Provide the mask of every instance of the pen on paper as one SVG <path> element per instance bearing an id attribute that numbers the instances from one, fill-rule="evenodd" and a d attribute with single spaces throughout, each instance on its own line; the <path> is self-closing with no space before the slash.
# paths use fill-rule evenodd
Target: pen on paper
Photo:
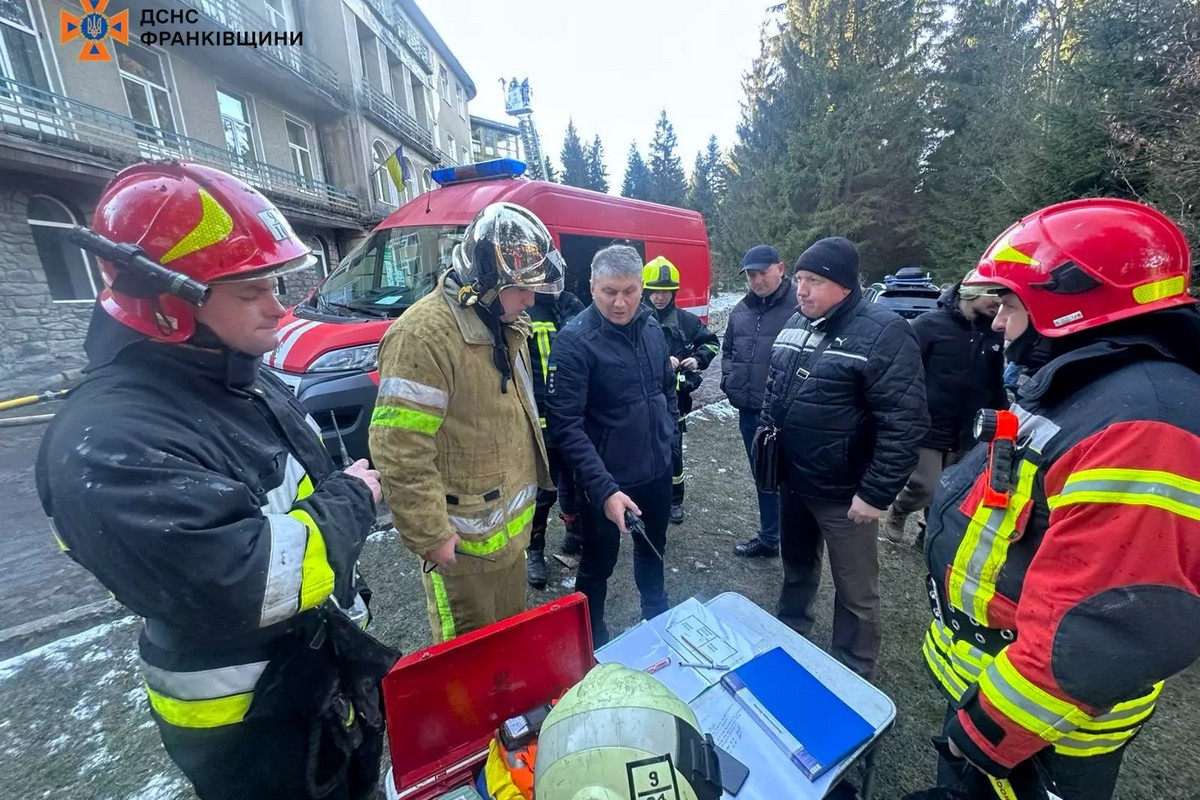
<path id="1" fill-rule="evenodd" d="M 725 665 L 712 664 L 714 665 L 688 662 L 680 662 L 679 666 L 684 667 L 688 667 L 700 669 L 719 670 L 728 670 L 731 668 Z"/>
<path id="2" fill-rule="evenodd" d="M 642 670 L 650 675 L 670 665 L 672 659 L 668 658 L 660 661 Z"/>

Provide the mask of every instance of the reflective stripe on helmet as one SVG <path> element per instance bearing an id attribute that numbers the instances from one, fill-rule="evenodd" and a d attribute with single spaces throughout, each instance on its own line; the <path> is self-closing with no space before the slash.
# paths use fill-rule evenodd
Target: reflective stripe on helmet
<path id="1" fill-rule="evenodd" d="M 201 205 L 201 218 L 195 227 L 161 257 L 160 263 L 167 264 L 177 259 L 218 243 L 226 239 L 233 229 L 233 221 L 231 216 L 211 194 L 201 188 L 199 194 Z"/>

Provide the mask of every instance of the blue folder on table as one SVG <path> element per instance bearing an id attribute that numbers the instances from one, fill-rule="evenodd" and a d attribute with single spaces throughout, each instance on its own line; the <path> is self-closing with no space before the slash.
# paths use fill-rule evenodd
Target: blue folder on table
<path id="1" fill-rule="evenodd" d="M 756 657 L 722 677 L 721 683 L 758 724 L 765 730 L 809 780 L 815 780 L 867 741 L 874 732 L 874 728 L 796 661 L 780 646 Z"/>

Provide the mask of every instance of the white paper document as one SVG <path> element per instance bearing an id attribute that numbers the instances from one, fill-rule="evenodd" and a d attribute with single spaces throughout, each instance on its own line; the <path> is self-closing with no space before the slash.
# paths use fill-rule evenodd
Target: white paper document
<path id="1" fill-rule="evenodd" d="M 696 668 L 696 672 L 709 686 L 717 684 L 725 673 L 749 661 L 760 651 L 761 641 L 752 640 L 741 632 L 720 621 L 706 605 L 691 597 L 674 608 L 648 622 L 684 659 L 685 663 L 701 664 L 711 668 Z"/>

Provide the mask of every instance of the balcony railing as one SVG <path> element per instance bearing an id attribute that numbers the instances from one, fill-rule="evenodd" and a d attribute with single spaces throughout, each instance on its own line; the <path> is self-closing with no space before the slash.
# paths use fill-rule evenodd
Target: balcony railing
<path id="1" fill-rule="evenodd" d="M 337 74 L 333 69 L 298 46 L 269 44 L 257 46 L 256 50 L 296 74 L 310 84 L 336 99 L 344 99 Z M 227 30 L 256 32 L 273 30 L 273 26 L 264 18 L 251 11 L 235 0 L 180 0 Z"/>
<path id="2" fill-rule="evenodd" d="M 364 81 L 359 84 L 359 97 L 364 108 L 378 118 L 382 122 L 389 125 L 398 133 L 406 137 L 429 157 L 437 158 L 440 153 L 434 142 L 432 134 L 428 129 L 423 127 L 390 97 L 368 82 Z"/>
<path id="3" fill-rule="evenodd" d="M 102 157 L 123 165 L 151 159 L 177 159 L 201 163 L 230 172 L 263 191 L 292 204 L 359 217 L 360 207 L 356 198 L 336 187 L 254 159 L 240 156 L 224 148 L 157 128 L 85 103 L 0 77 L 0 131 L 86 154 Z"/>
<path id="4" fill-rule="evenodd" d="M 408 48 L 428 71 L 432 72 L 432 64 L 428 47 L 408 21 L 399 13 L 394 4 L 394 0 L 367 0 L 368 4 L 374 9 L 385 22 L 393 28 Z"/>

